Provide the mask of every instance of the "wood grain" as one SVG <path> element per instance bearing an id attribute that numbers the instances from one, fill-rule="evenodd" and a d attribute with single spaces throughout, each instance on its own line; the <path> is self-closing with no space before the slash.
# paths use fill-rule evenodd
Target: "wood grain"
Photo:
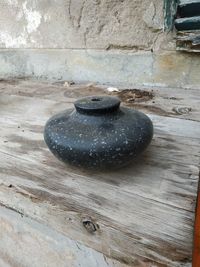
<path id="1" fill-rule="evenodd" d="M 123 104 L 146 112 L 152 114 L 171 117 L 178 117 L 176 118 L 200 121 L 200 114 L 199 105 L 200 99 L 199 88 L 175 88 L 151 87 L 145 86 L 138 88 L 130 88 L 125 90 L 121 87 L 119 92 L 109 92 L 106 86 L 91 84 L 77 85 L 75 84 L 69 87 L 66 87 L 64 82 L 55 83 L 24 80 L 16 80 L 6 81 L 2 80 L 0 83 L 0 92 L 4 93 L 6 87 L 6 95 L 15 95 L 33 98 L 47 99 L 56 101 L 59 103 L 72 103 L 79 97 L 90 95 L 97 95 L 108 94 L 115 95 L 121 98 Z M 145 95 L 148 92 L 152 93 L 153 98 L 146 98 Z M 138 90 L 144 93 L 141 93 L 139 98 L 134 98 Z"/>
<path id="2" fill-rule="evenodd" d="M 5 207 L 0 206 L 0 225 L 1 229 L 0 238 L 0 266 L 3 267 L 53 267 L 57 266 L 62 267 L 72 267 L 83 266 L 92 267 L 96 266 L 107 267 L 128 267 L 126 265 L 114 260 L 108 258 L 102 254 L 90 248 L 86 247 L 78 242 L 70 239 L 58 232 L 47 226 L 13 211 Z"/>
<path id="3" fill-rule="evenodd" d="M 24 81 L 14 85 L 4 83 L 5 88 L 0 90 L 0 121 L 1 125 L 0 140 L 0 203 L 10 209 L 20 213 L 54 229 L 62 234 L 98 251 L 111 258 L 131 266 L 168 266 L 172 267 L 191 266 L 193 238 L 193 230 L 199 173 L 200 139 L 200 125 L 198 117 L 199 111 L 197 104 L 198 95 L 197 91 L 184 90 L 188 96 L 188 102 L 183 95 L 180 101 L 171 99 L 184 106 L 191 106 L 196 110 L 183 115 L 168 112 L 173 106 L 169 98 L 173 95 L 160 91 L 159 99 L 162 95 L 166 95 L 165 103 L 160 100 L 159 105 L 167 112 L 160 114 L 156 110 L 148 113 L 154 123 L 155 133 L 152 143 L 144 154 L 130 166 L 115 172 L 92 172 L 69 167 L 60 162 L 51 155 L 44 143 L 42 134 L 45 122 L 52 115 L 62 110 L 73 106 L 72 102 L 80 95 L 84 95 L 83 87 L 67 89 L 60 85 L 51 85 L 28 81 Z M 92 233 L 85 228 L 83 223 L 86 219 L 96 226 L 96 230 Z M 152 99 L 148 101 L 134 101 L 142 110 Z M 93 89 L 86 87 L 86 94 L 94 94 Z M 101 89 L 96 89 L 95 93 L 102 93 Z M 179 98 L 175 92 L 172 97 Z M 124 100 L 125 105 L 131 104 Z M 25 84 L 30 84 L 26 89 Z M 37 87 L 36 92 L 32 89 Z"/>

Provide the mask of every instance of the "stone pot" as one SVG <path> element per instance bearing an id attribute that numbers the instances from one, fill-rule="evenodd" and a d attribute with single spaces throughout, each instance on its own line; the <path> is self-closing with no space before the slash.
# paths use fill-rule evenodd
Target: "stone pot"
<path id="1" fill-rule="evenodd" d="M 151 120 L 144 114 L 131 108 L 120 107 L 120 101 L 118 98 L 109 96 L 90 96 L 78 100 L 74 103 L 75 109 L 67 110 L 50 118 L 46 124 L 44 132 L 44 138 L 47 145 L 51 151 L 58 159 L 76 166 L 97 169 L 104 169 L 119 168 L 130 163 L 136 157 L 147 148 L 151 141 L 153 134 L 153 126 Z"/>

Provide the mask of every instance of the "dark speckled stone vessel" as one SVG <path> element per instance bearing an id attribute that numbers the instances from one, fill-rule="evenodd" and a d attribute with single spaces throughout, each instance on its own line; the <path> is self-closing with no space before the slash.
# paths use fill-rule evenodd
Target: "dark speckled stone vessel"
<path id="1" fill-rule="evenodd" d="M 77 166 L 96 169 L 104 169 L 119 168 L 126 165 L 143 151 L 144 151 L 151 141 L 153 134 L 153 126 L 151 120 L 144 114 L 135 110 L 123 107 L 120 107 L 120 101 L 117 97 L 104 96 L 92 97 L 85 97 L 75 102 L 75 109 L 67 110 L 49 119 L 45 126 L 44 137 L 46 143 L 51 151 L 56 157 L 65 162 Z"/>

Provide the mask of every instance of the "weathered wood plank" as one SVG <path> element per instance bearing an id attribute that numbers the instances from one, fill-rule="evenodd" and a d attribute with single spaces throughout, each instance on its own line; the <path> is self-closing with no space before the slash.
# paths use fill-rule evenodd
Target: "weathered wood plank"
<path id="1" fill-rule="evenodd" d="M 23 96 L 13 89 L 6 96 L 7 89 L 2 89 L 0 96 L 0 122 L 2 126 L 0 134 L 0 203 L 23 214 L 50 226 L 65 235 L 99 251 L 112 258 L 133 266 L 191 266 L 194 215 L 199 172 L 200 138 L 200 123 L 192 120 L 188 114 L 187 120 L 178 118 L 179 114 L 174 114 L 177 118 L 152 114 L 150 115 L 155 125 L 155 134 L 152 144 L 144 154 L 131 166 L 116 172 L 98 173 L 73 169 L 56 160 L 47 149 L 43 141 L 42 131 L 45 121 L 54 113 L 72 106 L 72 102 L 77 96 L 71 91 L 72 97 L 63 98 L 63 92 L 66 96 L 66 88 L 60 92 L 39 93 L 31 94 L 28 89 Z M 85 217 L 97 226 L 97 232 L 92 234 L 85 229 L 82 222 Z M 193 107 L 198 95 L 196 89 L 194 97 L 192 90 L 189 103 Z M 166 97 L 170 99 L 171 95 L 166 93 Z M 196 104 L 196 113 L 200 112 Z"/>
<path id="2" fill-rule="evenodd" d="M 175 20 L 175 26 L 178 31 L 182 31 L 195 30 L 199 30 L 200 28 L 200 16 L 195 16 L 193 17 L 183 18 L 179 18 Z"/>
<path id="3" fill-rule="evenodd" d="M 178 15 L 181 17 L 188 17 L 199 16 L 200 14 L 200 1 L 198 0 L 182 0 L 179 2 L 178 9 Z"/>
<path id="4" fill-rule="evenodd" d="M 75 241 L 70 239 L 46 226 L 14 212 L 4 207 L 0 207 L 0 226 L 1 230 L 0 255 L 0 267 L 20 267 L 24 266 L 33 267 L 44 266 L 53 267 L 57 266 L 62 267 L 75 267 L 80 266 L 80 261 L 83 266 L 92 267 L 96 266 L 107 267 L 125 267 L 125 265 L 112 260 L 101 254 Z"/>
<path id="5" fill-rule="evenodd" d="M 123 91 L 109 93 L 106 86 L 92 85 L 73 85 L 69 87 L 66 87 L 64 82 L 56 83 L 54 84 L 46 82 L 42 82 L 26 80 L 18 80 L 4 81 L 4 80 L 0 82 L 0 94 L 4 94 L 6 89 L 6 95 L 13 95 L 24 96 L 32 98 L 36 98 L 54 100 L 57 102 L 65 104 L 68 103 L 73 103 L 77 98 L 90 95 L 112 94 L 121 98 L 123 104 L 146 112 L 152 114 L 171 117 L 200 121 L 200 112 L 199 108 L 200 96 L 200 88 L 167 88 L 151 87 L 133 88 L 125 90 L 122 87 Z"/>
<path id="6" fill-rule="evenodd" d="M 196 31 L 198 30 L 194 31 L 185 31 L 177 33 L 176 41 L 177 49 L 178 50 L 180 50 L 190 52 L 200 52 L 200 31 Z"/>

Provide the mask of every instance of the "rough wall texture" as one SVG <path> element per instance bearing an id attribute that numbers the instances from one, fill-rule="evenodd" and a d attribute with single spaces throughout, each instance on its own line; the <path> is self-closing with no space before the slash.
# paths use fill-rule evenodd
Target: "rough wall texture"
<path id="1" fill-rule="evenodd" d="M 1 14 L 0 19 L 0 47 L 5 48 L 64 48 L 81 49 L 85 48 L 100 49 L 118 49 L 141 50 L 148 50 L 152 49 L 157 41 L 163 33 L 163 0 L 95 0 L 42 0 L 5 0 L 0 5 Z"/>
<path id="2" fill-rule="evenodd" d="M 121 84 L 125 86 L 152 84 L 163 86 L 197 86 L 200 82 L 200 76 L 194 74 L 199 72 L 200 68 L 198 57 L 175 52 L 174 32 L 163 31 L 165 22 L 163 15 L 163 6 L 172 7 L 175 0 L 1 0 L 0 5 L 0 78 L 4 78 L 16 76 L 28 76 L 40 78 L 61 80 L 88 81 L 115 84 Z"/>

